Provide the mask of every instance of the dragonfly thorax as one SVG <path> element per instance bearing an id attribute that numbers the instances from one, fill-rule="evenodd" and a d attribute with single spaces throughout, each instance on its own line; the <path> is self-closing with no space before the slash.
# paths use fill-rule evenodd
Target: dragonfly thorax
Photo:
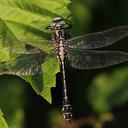
<path id="1" fill-rule="evenodd" d="M 65 39 L 66 37 L 65 31 L 62 29 L 60 30 L 55 30 L 55 35 L 56 37 L 55 38 L 59 40 L 60 39 Z"/>
<path id="2" fill-rule="evenodd" d="M 65 58 L 67 53 L 67 39 L 65 31 L 62 29 L 60 30 L 55 30 L 54 37 L 53 35 L 53 40 L 55 44 L 55 51 L 57 55 L 57 57 L 61 60 L 59 61 L 64 61 Z"/>

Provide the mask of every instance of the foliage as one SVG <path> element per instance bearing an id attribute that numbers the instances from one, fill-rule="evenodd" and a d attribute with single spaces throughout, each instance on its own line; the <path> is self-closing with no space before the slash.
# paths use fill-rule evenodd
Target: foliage
<path id="1" fill-rule="evenodd" d="M 0 109 L 0 128 L 8 128 L 8 126 L 3 117 L 3 114 Z"/>
<path id="2" fill-rule="evenodd" d="M 8 61 L 17 58 L 21 56 L 21 54 L 14 54 L 12 56 L 8 50 L 19 49 L 18 47 L 22 47 L 24 46 L 19 43 L 15 42 L 15 40 L 22 39 L 22 38 L 29 39 L 39 39 L 50 40 L 50 33 L 47 31 L 46 33 L 45 27 L 49 26 L 50 22 L 56 17 L 62 17 L 62 15 L 65 19 L 70 13 L 66 6 L 69 2 L 68 0 L 62 1 L 64 0 L 58 0 L 54 1 L 50 0 L 45 1 L 39 0 L 36 1 L 32 0 L 31 1 L 27 0 L 11 0 L 13 1 L 8 0 L 2 1 L 4 0 L 0 0 L 0 35 L 1 39 L 0 46 L 1 47 L 0 54 L 1 52 L 0 59 L 2 61 Z M 59 73 L 59 64 L 57 59 L 48 57 L 45 62 L 41 67 L 42 71 L 42 75 L 39 75 L 39 77 L 31 76 L 25 76 L 27 77 L 21 76 L 21 77 L 31 84 L 34 89 L 37 93 L 38 94 L 44 96 L 44 97 L 47 101 L 51 102 L 50 88 L 55 86 L 56 81 L 56 77 L 55 76 L 58 71 Z M 49 46 L 48 48 L 47 44 L 40 44 L 35 42 L 35 43 L 31 44 L 46 51 L 51 47 Z M 8 74 L 12 74 L 12 72 L 6 72 L 7 75 Z M 5 72 L 1 71 L 0 74 L 4 74 Z M 8 42 L 3 41 L 8 38 Z"/>
<path id="3" fill-rule="evenodd" d="M 17 79 L 13 76 L 7 77 L 9 76 L 1 76 L 0 81 L 0 92 L 1 90 L 0 95 L 0 107 L 2 110 L 4 114 L 4 116 L 7 121 L 9 126 L 13 128 L 21 128 L 23 127 L 24 119 L 24 112 L 23 107 L 25 107 L 25 101 L 26 101 L 24 89 L 26 87 L 22 85 L 24 85 L 24 81 L 23 83 L 20 79 Z"/>
<path id="4" fill-rule="evenodd" d="M 92 106 L 93 106 L 94 110 L 100 113 L 108 112 L 112 110 L 114 107 L 119 106 L 128 101 L 128 94 L 127 92 L 128 88 L 127 84 L 128 86 L 128 69 L 127 67 L 119 70 L 117 70 L 110 74 L 104 73 L 106 74 L 101 74 L 94 79 L 90 88 L 89 93 L 89 101 Z"/>

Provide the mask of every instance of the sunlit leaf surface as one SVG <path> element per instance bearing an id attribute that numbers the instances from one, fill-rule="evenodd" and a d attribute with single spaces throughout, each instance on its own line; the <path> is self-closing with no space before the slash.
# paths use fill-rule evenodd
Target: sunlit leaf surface
<path id="1" fill-rule="evenodd" d="M 9 61 L 13 59 L 18 58 L 22 55 L 20 54 L 10 53 L 11 50 L 22 51 L 26 50 L 25 49 L 24 47 L 27 42 L 28 41 L 17 42 L 21 39 L 33 39 L 35 40 L 31 43 L 32 45 L 41 49 L 44 51 L 47 51 L 54 48 L 52 44 L 46 42 L 51 39 L 51 32 L 45 30 L 45 27 L 49 26 L 51 21 L 56 17 L 61 17 L 66 18 L 70 15 L 70 11 L 67 9 L 67 5 L 71 2 L 68 0 L 55 0 L 57 1 L 50 0 L 44 1 L 46 0 L 17 0 L 4 0 L 0 0 L 0 54 L 0 61 Z M 46 62 L 41 66 L 42 68 L 41 69 L 42 75 L 34 76 L 20 76 L 30 83 L 36 92 L 40 95 L 44 96 L 45 99 L 50 102 L 50 88 L 55 86 L 56 77 L 55 76 L 58 71 L 59 73 L 59 64 L 57 60 L 54 56 L 50 58 L 46 56 Z M 13 74 L 15 73 L 9 71 L 5 74 Z M 0 70 L 0 74 L 4 74 L 6 73 L 1 71 Z M 42 41 L 36 41 L 36 40 L 40 39 L 44 41 L 40 42 Z M 14 70 L 14 67 L 9 68 Z"/>
<path id="2" fill-rule="evenodd" d="M 3 117 L 3 114 L 0 109 L 0 128 L 9 128 L 6 122 Z"/>

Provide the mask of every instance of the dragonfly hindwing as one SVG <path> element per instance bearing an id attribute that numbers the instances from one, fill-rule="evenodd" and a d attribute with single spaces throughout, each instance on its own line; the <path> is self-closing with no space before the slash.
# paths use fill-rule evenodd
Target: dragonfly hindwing
<path id="1" fill-rule="evenodd" d="M 69 50 L 68 56 L 71 63 L 71 66 L 78 69 L 93 69 L 102 68 L 110 66 L 121 63 L 126 62 L 128 61 L 128 53 L 124 52 L 116 51 L 96 51 L 92 50 L 80 51 L 75 50 L 71 52 Z"/>
<path id="2" fill-rule="evenodd" d="M 24 76 L 25 75 L 33 75 L 40 74 L 41 72 L 41 64 L 44 62 L 46 55 L 44 52 L 39 52 L 41 53 L 29 54 L 23 54 L 19 56 L 15 59 L 11 61 L 3 62 L 0 63 L 0 74 L 7 74 L 20 75 Z"/>

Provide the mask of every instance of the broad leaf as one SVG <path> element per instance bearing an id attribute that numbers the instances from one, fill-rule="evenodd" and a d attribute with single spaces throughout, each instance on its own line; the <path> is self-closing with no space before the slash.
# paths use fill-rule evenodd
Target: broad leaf
<path id="1" fill-rule="evenodd" d="M 54 1 L 50 0 L 45 1 L 45 0 L 23 0 L 15 0 L 9 1 L 11 0 L 6 0 L 4 1 L 0 0 L 0 16 L 1 18 L 8 27 L 16 36 L 17 37 L 29 37 L 31 36 L 27 34 L 32 34 L 35 38 L 36 34 L 33 30 L 29 31 L 27 27 L 35 28 L 35 31 L 36 29 L 38 33 L 37 34 L 39 37 L 47 39 L 46 38 L 47 33 L 42 33 L 46 30 L 45 29 L 53 19 L 54 18 L 59 16 L 63 17 L 67 17 L 69 14 L 70 13 L 67 8 L 67 4 L 69 3 L 69 0 L 66 1 L 62 0 L 58 0 Z M 16 34 L 16 30 L 18 30 L 17 32 Z M 22 26 L 23 25 L 25 26 Z"/>
<path id="2" fill-rule="evenodd" d="M 68 0 L 55 0 L 57 1 L 49 0 L 45 1 L 45 0 L 14 0 L 0 0 L 0 51 L 1 55 L 0 56 L 0 61 L 7 61 L 18 58 L 22 55 L 20 54 L 10 54 L 10 51 L 13 50 L 20 51 L 20 50 L 24 51 L 25 50 L 24 45 L 25 47 L 26 42 L 17 42 L 18 40 L 23 39 L 34 39 L 32 45 L 43 50 L 43 51 L 47 51 L 53 49 L 53 45 L 49 44 L 51 43 L 47 43 L 51 38 L 51 32 L 45 30 L 45 27 L 49 26 L 51 21 L 56 17 L 61 17 L 66 18 L 70 15 L 70 11 L 67 9 L 67 5 L 71 2 Z M 55 76 L 58 71 L 59 73 L 59 65 L 58 61 L 54 56 L 52 57 L 46 56 L 46 61 L 42 64 L 41 69 L 42 74 L 37 76 L 20 76 L 24 79 L 30 83 L 36 92 L 40 95 L 44 96 L 44 98 L 50 102 L 51 101 L 50 94 L 50 88 L 55 86 L 56 77 Z M 0 71 L 0 74 L 4 74 L 5 72 Z M 43 40 L 45 41 L 35 41 L 39 39 Z M 7 75 L 9 73 L 7 72 L 6 72 Z"/>
<path id="3" fill-rule="evenodd" d="M 0 128 L 9 128 L 4 118 L 3 119 L 3 114 L 0 109 Z"/>
<path id="4" fill-rule="evenodd" d="M 53 58 L 52 56 L 48 56 L 45 61 L 42 65 L 42 68 L 41 66 L 43 73 L 43 75 L 27 76 L 25 76 L 21 77 L 31 84 L 33 88 L 36 92 L 38 94 L 44 97 L 45 97 L 46 100 L 51 103 L 51 94 L 50 89 L 51 87 L 55 87 L 56 82 L 56 78 L 55 73 L 56 75 L 59 71 L 59 63 L 57 59 L 58 58 Z"/>

